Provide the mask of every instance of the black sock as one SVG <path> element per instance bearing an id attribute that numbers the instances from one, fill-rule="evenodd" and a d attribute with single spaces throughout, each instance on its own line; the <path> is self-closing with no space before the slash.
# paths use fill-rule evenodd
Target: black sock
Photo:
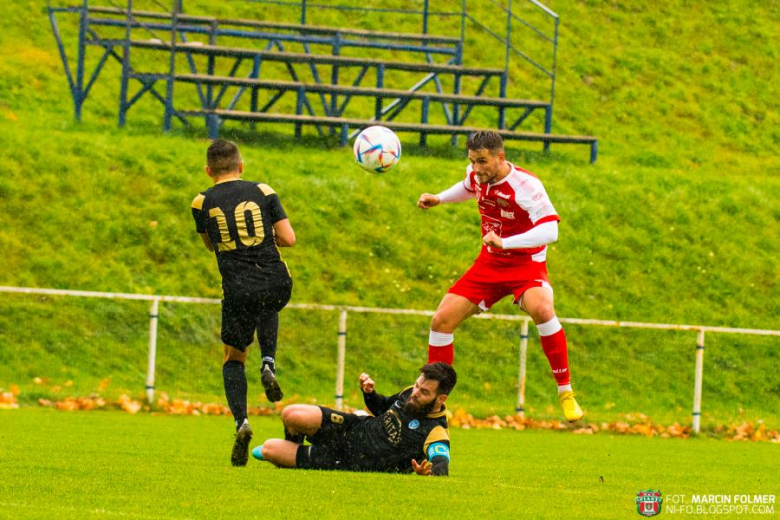
<path id="1" fill-rule="evenodd" d="M 256 328 L 258 341 L 263 359 L 269 358 L 274 359 L 276 354 L 279 323 L 279 314 L 276 312 L 262 314 L 258 319 Z"/>
<path id="2" fill-rule="evenodd" d="M 223 366 L 223 378 L 227 402 L 236 422 L 237 430 L 247 417 L 247 383 L 244 364 L 239 361 L 233 360 L 229 360 Z"/>

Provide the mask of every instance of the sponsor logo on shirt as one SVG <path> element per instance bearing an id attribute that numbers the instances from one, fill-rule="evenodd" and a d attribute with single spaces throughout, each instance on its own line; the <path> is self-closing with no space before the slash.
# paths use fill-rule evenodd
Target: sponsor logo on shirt
<path id="1" fill-rule="evenodd" d="M 507 200 L 511 198 L 511 195 L 507 194 L 504 194 L 500 192 L 496 192 L 496 194 L 497 196 Z"/>
<path id="2" fill-rule="evenodd" d="M 419 420 L 415 419 L 413 419 L 413 420 L 409 422 L 408 427 L 411 429 L 417 429 L 420 425 L 420 424 Z"/>
<path id="3" fill-rule="evenodd" d="M 503 218 L 510 219 L 515 219 L 515 213 L 513 212 L 506 211 L 502 209 L 501 211 L 501 215 Z"/>
<path id="4" fill-rule="evenodd" d="M 532 196 L 532 200 L 535 201 L 537 201 L 541 199 L 544 195 L 544 193 L 543 192 L 539 192 Z"/>
<path id="5" fill-rule="evenodd" d="M 389 443 L 395 446 L 399 445 L 401 441 L 401 429 L 402 423 L 399 416 L 394 410 L 391 409 L 381 416 L 382 424 Z"/>

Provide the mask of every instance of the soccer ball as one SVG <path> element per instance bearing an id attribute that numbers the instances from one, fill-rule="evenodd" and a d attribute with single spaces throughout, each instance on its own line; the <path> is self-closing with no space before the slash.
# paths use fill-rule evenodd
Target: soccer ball
<path id="1" fill-rule="evenodd" d="M 399 139 L 393 131 L 383 126 L 372 126 L 366 128 L 359 133 L 354 142 L 353 152 L 357 162 L 361 167 L 369 171 L 382 173 L 388 171 L 397 163 L 401 156 L 401 145 Z"/>

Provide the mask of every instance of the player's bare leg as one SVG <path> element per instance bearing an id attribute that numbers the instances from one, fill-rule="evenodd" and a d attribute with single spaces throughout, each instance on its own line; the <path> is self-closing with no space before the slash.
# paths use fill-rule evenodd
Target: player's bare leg
<path id="1" fill-rule="evenodd" d="M 278 467 L 291 468 L 296 467 L 296 462 L 297 454 L 300 444 L 282 439 L 270 439 L 253 450 L 253 456 L 258 459 L 270 462 Z"/>
<path id="2" fill-rule="evenodd" d="M 552 289 L 545 287 L 534 287 L 526 291 L 523 295 L 520 303 L 522 308 L 530 315 L 537 327 L 544 352 L 549 362 L 558 386 L 559 401 L 563 409 L 566 419 L 571 422 L 582 419 L 583 413 L 575 398 L 570 382 L 570 375 L 568 363 L 567 346 L 565 334 L 561 325 L 555 314 Z"/>
<path id="3" fill-rule="evenodd" d="M 285 407 L 282 413 L 282 421 L 287 431 L 294 435 L 299 435 L 312 436 L 319 430 L 322 424 L 322 409 L 318 406 L 297 404 Z"/>
<path id="4" fill-rule="evenodd" d="M 429 340 L 428 362 L 440 361 L 452 364 L 454 359 L 453 334 L 456 329 L 464 320 L 480 311 L 479 307 L 464 297 L 451 293 L 447 293 L 440 303 L 432 319 Z"/>
<path id="5" fill-rule="evenodd" d="M 322 422 L 322 411 L 318 406 L 310 405 L 289 405 L 282 412 L 282 420 L 285 430 L 285 440 L 277 439 L 270 439 L 253 450 L 253 457 L 270 462 L 280 467 L 295 467 L 298 447 L 302 444 L 305 436 L 313 436 L 320 429 Z"/>
<path id="6" fill-rule="evenodd" d="M 253 433 L 248 421 L 246 399 L 247 389 L 245 371 L 245 365 L 247 357 L 247 350 L 243 351 L 225 344 L 224 349 L 224 359 L 223 372 L 226 395 L 230 408 L 236 422 L 237 433 L 231 455 L 231 463 L 235 466 L 246 466 L 248 458 L 248 449 Z"/>

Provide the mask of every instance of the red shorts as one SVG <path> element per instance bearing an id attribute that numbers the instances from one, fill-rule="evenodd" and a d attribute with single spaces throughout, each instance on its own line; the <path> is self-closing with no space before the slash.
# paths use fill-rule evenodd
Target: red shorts
<path id="1" fill-rule="evenodd" d="M 530 260 L 521 262 L 514 260 L 510 263 L 505 259 L 495 260 L 480 254 L 470 269 L 450 288 L 448 292 L 464 297 L 479 307 L 482 311 L 486 311 L 501 299 L 510 294 L 515 298 L 513 303 L 517 304 L 526 290 L 535 287 L 547 287 L 551 289 L 545 262 L 535 262 Z"/>

